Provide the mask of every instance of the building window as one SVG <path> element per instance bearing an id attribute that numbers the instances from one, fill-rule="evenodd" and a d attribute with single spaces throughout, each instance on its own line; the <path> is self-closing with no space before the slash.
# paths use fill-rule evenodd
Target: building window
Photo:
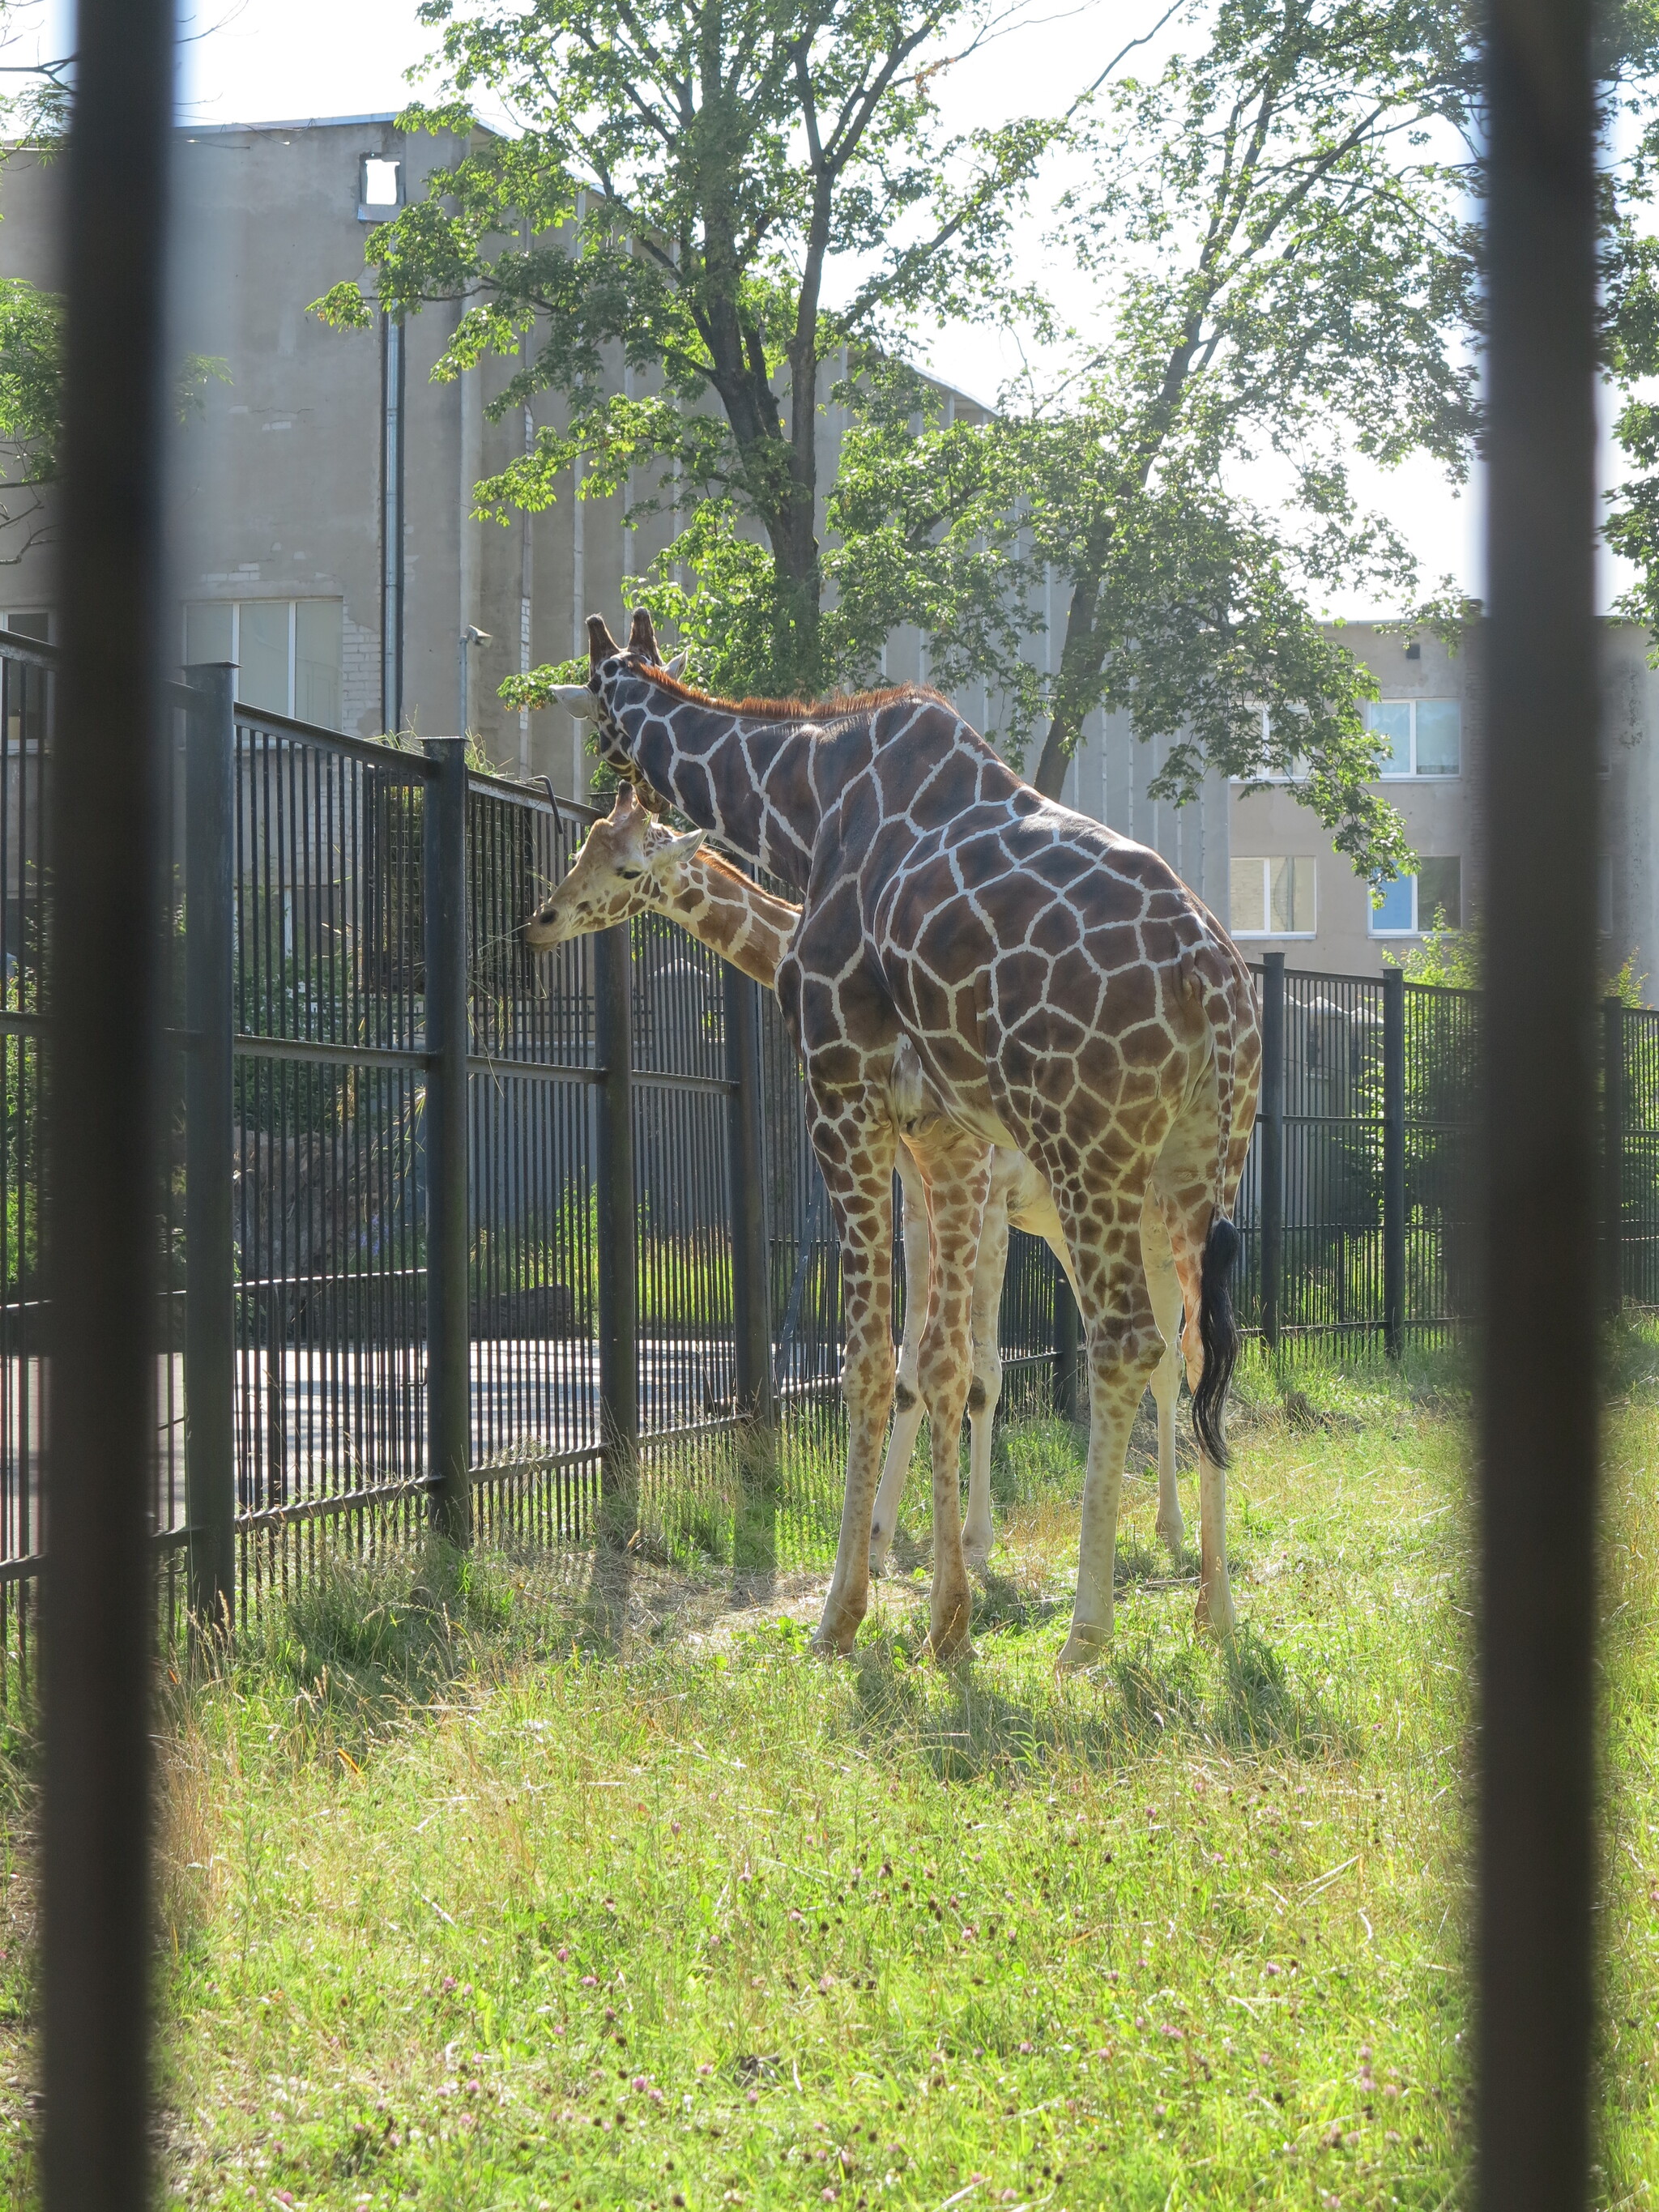
<path id="1" fill-rule="evenodd" d="M 343 605 L 338 599 L 314 599 L 194 602 L 185 605 L 185 664 L 230 661 L 237 664 L 236 696 L 240 704 L 336 730 L 341 727 L 343 630 Z"/>
<path id="2" fill-rule="evenodd" d="M 0 616 L 0 626 L 9 633 L 42 642 L 51 642 L 52 628 L 52 617 L 49 610 L 10 611 Z"/>
<path id="3" fill-rule="evenodd" d="M 1230 862 L 1230 927 L 1234 936 L 1312 936 L 1316 928 L 1316 860 L 1310 856 L 1236 858 Z"/>
<path id="4" fill-rule="evenodd" d="M 1424 700 L 1368 702 L 1365 711 L 1366 726 L 1388 738 L 1390 750 L 1379 771 L 1383 779 L 1461 775 L 1461 705 L 1457 700 Z"/>
<path id="5" fill-rule="evenodd" d="M 381 222 L 392 219 L 403 202 L 402 163 L 397 160 L 366 155 L 360 159 L 360 185 L 358 214 L 359 221 Z"/>
<path id="6" fill-rule="evenodd" d="M 1418 935 L 1437 927 L 1456 929 L 1462 927 L 1461 858 L 1453 856 L 1421 859 L 1418 874 L 1400 878 L 1380 888 L 1380 903 L 1372 903 L 1370 911 L 1370 933 L 1373 936 Z"/>

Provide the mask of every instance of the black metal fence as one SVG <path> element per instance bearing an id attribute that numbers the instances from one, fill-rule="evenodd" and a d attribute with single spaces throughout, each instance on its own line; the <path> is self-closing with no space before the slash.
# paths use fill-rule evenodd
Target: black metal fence
<path id="1" fill-rule="evenodd" d="M 243 1613 L 332 1549 L 399 1541 L 429 1515 L 526 1547 L 583 1540 L 610 1498 L 643 1541 L 769 1556 L 827 1540 L 838 1513 L 836 1406 L 843 1322 L 833 1222 L 806 1139 L 798 1066 L 774 1001 L 659 917 L 534 957 L 520 928 L 585 833 L 589 811 L 464 768 L 453 740 L 404 750 L 231 706 L 230 670 L 201 669 L 175 695 L 169 896 L 176 962 L 173 1146 L 159 1212 L 167 1261 L 157 1357 L 157 1532 L 172 1577 L 189 1560 L 193 1604 Z M 1477 999 L 1404 981 L 1290 973 L 1270 954 L 1260 969 L 1267 1060 L 1258 1127 L 1241 1197 L 1243 1322 L 1284 1352 L 1326 1342 L 1389 1351 L 1448 1337 L 1470 1313 Z M 54 679 L 49 651 L 9 639 L 0 646 L 0 963 L 6 1100 L 0 1121 L 0 1631 L 27 1660 L 32 1583 L 41 1559 L 40 1139 L 49 900 L 41 839 Z M 1608 1276 L 1625 1301 L 1659 1307 L 1659 1012 L 1607 1012 Z M 1076 1316 L 1046 1249 L 1015 1233 L 1000 1316 L 1009 1410 L 1061 1406 Z M 777 1409 L 771 1477 L 744 1490 L 754 1412 Z M 447 988 L 465 1015 L 436 1018 Z"/>

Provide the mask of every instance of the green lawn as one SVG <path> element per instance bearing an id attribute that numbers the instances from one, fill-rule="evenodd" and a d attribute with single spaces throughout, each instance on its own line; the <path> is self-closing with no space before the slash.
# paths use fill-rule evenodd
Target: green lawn
<path id="1" fill-rule="evenodd" d="M 223 1681 L 170 1692 L 162 1838 L 165 2200 L 170 2205 L 337 2207 L 855 2206 L 1438 2206 L 1462 2202 L 1468 2156 L 1465 1952 L 1468 1597 L 1463 1424 L 1455 1395 L 1316 1374 L 1291 1417 L 1257 1378 L 1258 1412 L 1237 1424 L 1232 1547 L 1243 1633 L 1227 1656 L 1194 1640 L 1192 1567 L 1174 1574 L 1152 1546 L 1153 1483 L 1131 1483 L 1115 1656 L 1095 1677 L 1054 1682 L 1075 1552 L 1075 1444 L 1056 1426 L 1010 1429 L 998 1465 L 1005 1539 L 980 1610 L 976 1664 L 951 1678 L 921 1662 L 926 1586 L 917 1577 L 884 1585 L 852 1663 L 825 1668 L 803 1651 L 822 1577 L 624 1561 L 386 1569 L 335 1583 L 283 1619 Z M 1604 2201 L 1647 2204 L 1659 2156 L 1652 2075 L 1659 2008 L 1659 1650 L 1646 1471 L 1659 1446 L 1659 1410 L 1644 1394 L 1617 1416 L 1606 1677 L 1610 1717 Z M 15 1752 L 0 2063 L 8 2082 L 0 2194 L 27 2197 L 27 1745 Z"/>

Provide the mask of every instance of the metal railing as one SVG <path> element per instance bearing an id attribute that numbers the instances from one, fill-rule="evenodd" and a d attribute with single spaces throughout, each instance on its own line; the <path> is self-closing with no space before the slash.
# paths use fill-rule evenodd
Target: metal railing
<path id="1" fill-rule="evenodd" d="M 805 1134 L 799 1066 L 775 1002 L 659 916 L 534 957 L 520 925 L 567 866 L 592 811 L 468 769 L 454 740 L 410 749 L 365 742 L 233 704 L 228 667 L 175 687 L 168 810 L 175 849 L 167 890 L 175 944 L 174 1149 L 157 1212 L 166 1268 L 155 1342 L 159 1436 L 155 1519 L 175 1614 L 186 1556 L 193 1608 L 241 1615 L 333 1548 L 398 1541 L 431 1516 L 451 1533 L 538 1547 L 585 1540 L 608 1498 L 638 1528 L 699 1526 L 757 1422 L 785 1460 L 780 1510 L 834 1523 L 823 1452 L 810 1482 L 789 1448 L 835 1418 L 843 1325 L 834 1222 Z M 1267 1055 L 1257 1130 L 1240 1197 L 1242 1322 L 1284 1352 L 1322 1342 L 1389 1351 L 1448 1337 L 1469 1316 L 1478 999 L 1406 981 L 1290 972 L 1271 954 L 1260 969 Z M 51 652 L 10 637 L 0 644 L 0 1027 L 7 1078 L 0 1143 L 0 1634 L 27 1663 L 33 1632 L 29 1591 L 42 1556 L 39 1136 L 49 905 L 42 843 L 54 682 Z M 1609 1297 L 1659 1307 L 1659 1013 L 1610 1007 L 1606 1023 Z M 1074 1310 L 1043 1247 L 1015 1232 L 1000 1313 L 1007 1408 L 1082 1412 Z"/>

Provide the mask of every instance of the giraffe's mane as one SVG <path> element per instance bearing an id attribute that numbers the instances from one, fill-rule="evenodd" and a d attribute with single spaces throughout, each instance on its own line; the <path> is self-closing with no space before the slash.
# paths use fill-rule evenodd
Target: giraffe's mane
<path id="1" fill-rule="evenodd" d="M 781 699 L 751 696 L 735 701 L 711 695 L 682 683 L 657 664 L 643 663 L 637 672 L 648 677 L 656 686 L 684 701 L 750 719 L 789 720 L 841 719 L 849 714 L 870 711 L 904 697 L 942 700 L 939 694 L 924 684 L 907 684 L 837 695 L 813 702 L 795 697 Z"/>

